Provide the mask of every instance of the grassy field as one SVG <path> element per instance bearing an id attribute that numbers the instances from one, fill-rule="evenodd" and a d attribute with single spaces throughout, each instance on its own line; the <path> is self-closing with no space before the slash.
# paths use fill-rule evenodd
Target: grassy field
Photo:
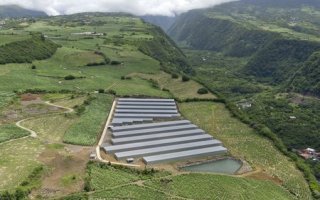
<path id="1" fill-rule="evenodd" d="M 76 122 L 76 120 L 75 119 L 67 118 L 63 115 L 54 115 L 50 116 L 32 119 L 23 122 L 22 124 L 23 126 L 35 131 L 41 140 L 53 142 L 62 142 L 63 137 L 65 133 L 70 127 L 70 126 Z M 58 129 L 56 128 L 59 127 Z"/>
<path id="2" fill-rule="evenodd" d="M 196 82 L 192 80 L 186 81 L 188 82 L 184 82 L 183 83 L 181 75 L 179 78 L 175 79 L 172 78 L 171 75 L 164 72 L 159 72 L 161 73 L 153 74 L 145 74 L 139 73 L 137 74 L 135 73 L 128 76 L 135 77 L 139 77 L 147 80 L 151 79 L 157 82 L 159 85 L 161 89 L 168 89 L 172 95 L 176 98 L 183 100 L 184 99 L 192 98 L 213 99 L 217 97 L 212 94 L 207 94 L 201 95 L 197 93 L 198 90 L 203 87 L 203 86 Z"/>
<path id="3" fill-rule="evenodd" d="M 44 148 L 44 147 L 38 140 L 27 138 L 28 139 L 23 139 L 8 143 L 0 144 L 0 150 L 1 154 L 0 161 L 0 191 L 9 190 L 14 190 L 16 186 L 20 184 L 21 182 L 25 180 L 32 170 L 40 164 L 37 160 L 37 157 Z"/>
<path id="4" fill-rule="evenodd" d="M 91 187 L 92 192 L 88 193 L 82 193 L 83 199 L 88 195 L 90 199 L 98 199 L 102 198 L 113 199 L 163 199 L 234 199 L 271 199 L 293 199 L 292 195 L 287 191 L 269 181 L 254 180 L 252 179 L 209 174 L 192 174 L 174 175 L 164 172 L 158 172 L 146 174 L 142 171 L 138 171 L 125 168 L 119 168 L 105 165 L 89 164 L 87 169 L 89 183 L 86 185 Z"/>
<path id="5" fill-rule="evenodd" d="M 108 95 L 104 95 L 100 94 L 101 95 L 96 95 L 94 100 L 90 102 L 90 103 L 86 108 L 85 112 L 82 114 L 80 116 L 76 123 L 72 124 L 70 128 L 66 132 L 64 136 L 63 141 L 67 143 L 82 145 L 94 145 L 96 142 L 100 133 L 102 132 L 104 124 L 107 118 L 113 102 L 113 97 Z"/>
<path id="6" fill-rule="evenodd" d="M 30 135 L 30 133 L 24 130 L 19 128 L 15 125 L 0 125 L 0 143 L 10 140 L 19 138 Z"/>
<path id="7" fill-rule="evenodd" d="M 217 175 L 199 174 L 189 174 L 187 175 L 183 175 L 177 176 L 167 179 L 167 184 L 165 179 L 151 180 L 146 185 L 150 187 L 164 192 L 173 196 L 181 197 L 191 199 L 217 199 L 221 200 L 238 199 L 244 200 L 253 199 L 265 200 L 274 199 L 293 199 L 292 195 L 287 191 L 282 189 L 276 185 L 271 182 L 267 181 L 263 181 L 244 178 L 238 178 L 226 176 Z"/>
<path id="8" fill-rule="evenodd" d="M 7 35 L 1 34 L 0 37 L 0 46 L 13 42 L 19 41 L 27 39 L 29 39 L 32 37 L 29 35 L 11 35 L 13 34 Z"/>
<path id="9" fill-rule="evenodd" d="M 270 141 L 258 135 L 251 129 L 247 126 L 231 116 L 223 104 L 208 103 L 202 102 L 204 103 L 186 103 L 180 104 L 180 110 L 184 116 L 215 137 L 223 142 L 224 146 L 226 146 L 231 154 L 236 157 L 244 159 L 252 166 L 257 169 L 261 170 L 271 177 L 278 179 L 283 186 L 285 188 L 300 199 L 311 199 L 310 191 L 306 182 L 301 172 L 297 170 L 294 163 L 288 160 L 289 159 L 279 152 Z"/>
<path id="10" fill-rule="evenodd" d="M 14 93 L 10 92 L 0 92 L 0 110 L 5 106 L 9 104 L 11 100 L 12 101 L 16 95 Z M 1 73 L 1 68 L 0 70 L 0 75 Z"/>

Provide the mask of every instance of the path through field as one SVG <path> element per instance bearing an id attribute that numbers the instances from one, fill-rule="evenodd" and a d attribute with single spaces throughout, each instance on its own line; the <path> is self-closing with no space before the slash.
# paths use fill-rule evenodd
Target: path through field
<path id="1" fill-rule="evenodd" d="M 18 127 L 27 131 L 30 132 L 30 137 L 37 138 L 38 136 L 36 132 L 21 125 L 21 123 L 22 123 L 28 120 L 36 118 L 34 117 L 30 117 L 32 118 L 28 118 L 21 120 L 17 122 L 16 121 L 16 126 L 18 126 Z M 66 107 L 57 105 L 49 102 L 50 101 L 48 101 L 44 102 L 44 103 L 50 106 L 52 106 L 58 108 L 64 109 L 68 110 L 62 113 L 60 113 L 48 114 L 47 116 L 49 115 L 64 114 L 73 112 L 74 110 L 71 108 Z M 12 141 L 11 139 L 10 141 Z"/>

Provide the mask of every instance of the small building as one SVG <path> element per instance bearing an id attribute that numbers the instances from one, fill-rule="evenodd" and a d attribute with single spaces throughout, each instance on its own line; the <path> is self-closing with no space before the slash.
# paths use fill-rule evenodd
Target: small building
<path id="1" fill-rule="evenodd" d="M 299 154 L 302 158 L 307 159 L 315 159 L 317 160 L 319 153 L 317 153 L 315 149 L 309 148 L 305 148 L 307 149 L 304 149 L 300 151 L 299 150 Z"/>
<path id="2" fill-rule="evenodd" d="M 89 157 L 91 161 L 92 160 L 96 160 L 97 158 L 97 156 L 95 152 L 92 152 Z"/>
<path id="3" fill-rule="evenodd" d="M 289 118 L 292 120 L 297 119 L 295 116 L 290 116 Z"/>
<path id="4" fill-rule="evenodd" d="M 238 103 L 237 101 L 237 106 L 242 109 L 252 108 L 250 107 L 252 107 L 252 103 L 249 101 L 245 99 L 244 99 L 240 101 Z"/>
<path id="5" fill-rule="evenodd" d="M 316 150 L 311 148 L 307 148 L 305 151 L 310 154 L 315 155 L 316 151 Z"/>

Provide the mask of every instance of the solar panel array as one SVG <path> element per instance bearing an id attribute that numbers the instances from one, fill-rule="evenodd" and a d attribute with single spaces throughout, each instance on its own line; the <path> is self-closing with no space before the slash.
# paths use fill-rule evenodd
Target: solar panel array
<path id="1" fill-rule="evenodd" d="M 134 158 L 141 159 L 147 164 L 152 164 L 176 161 L 193 158 L 223 154 L 227 152 L 227 149 L 223 147 L 221 142 L 215 139 L 210 135 L 187 120 L 178 120 L 173 118 L 181 115 L 178 112 L 174 99 L 125 99 L 123 98 L 118 100 L 115 114 L 113 120 L 115 126 L 111 126 L 111 138 L 109 143 L 103 144 L 102 147 L 107 154 L 112 154 L 118 161 Z M 154 122 L 154 118 L 162 118 L 175 121 Z M 150 119 L 154 123 L 134 124 L 135 120 L 143 123 L 146 119 Z"/>
<path id="2" fill-rule="evenodd" d="M 129 125 L 130 124 L 151 122 L 157 119 L 167 119 L 180 117 L 174 99 L 148 99 L 126 98 L 120 98 L 117 102 L 113 118 L 112 125 L 115 126 Z"/>

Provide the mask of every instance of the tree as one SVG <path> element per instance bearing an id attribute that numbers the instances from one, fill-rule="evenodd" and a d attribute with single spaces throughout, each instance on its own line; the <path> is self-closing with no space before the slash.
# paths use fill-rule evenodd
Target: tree
<path id="1" fill-rule="evenodd" d="M 205 88 L 201 88 L 196 92 L 201 95 L 204 94 L 208 94 L 208 90 Z"/>
<path id="2" fill-rule="evenodd" d="M 172 76 L 170 76 L 174 79 L 176 79 L 180 77 L 176 74 L 172 74 Z"/>
<path id="3" fill-rule="evenodd" d="M 72 75 L 69 75 L 64 78 L 66 80 L 74 80 L 76 77 Z"/>
<path id="4" fill-rule="evenodd" d="M 185 82 L 189 81 L 190 79 L 188 76 L 184 75 L 182 77 L 182 81 Z"/>

